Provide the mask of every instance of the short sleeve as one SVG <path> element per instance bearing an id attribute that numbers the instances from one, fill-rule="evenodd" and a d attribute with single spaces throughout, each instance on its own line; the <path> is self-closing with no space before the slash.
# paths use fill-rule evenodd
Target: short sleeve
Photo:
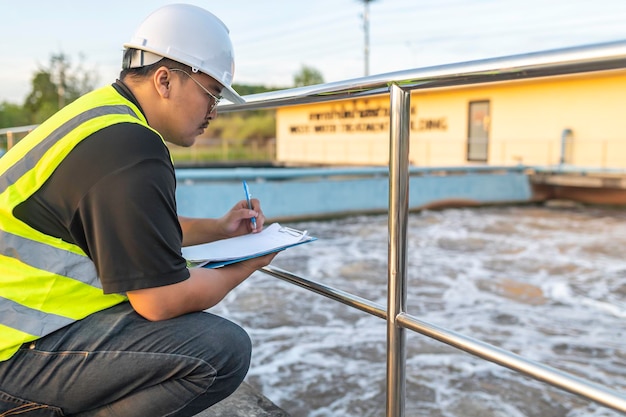
<path id="1" fill-rule="evenodd" d="M 157 134 L 144 126 L 134 123 L 121 123 L 103 129 L 86 138 L 72 150 L 42 187 L 16 209 L 16 216 L 38 230 L 80 246 L 94 263 L 105 293 L 121 293 L 132 290 L 168 285 L 183 281 L 190 276 L 181 252 L 182 234 L 177 214 L 175 196 L 176 185 L 175 172 L 166 146 Z"/>
<path id="2" fill-rule="evenodd" d="M 142 126 L 144 130 L 138 135 L 128 135 L 118 151 L 93 155 L 92 158 L 117 158 L 117 161 L 102 161 L 109 169 L 102 172 L 77 205 L 70 229 L 77 242 L 81 240 L 96 267 L 105 293 L 118 293 L 133 290 L 168 285 L 187 279 L 189 275 L 185 261 L 181 254 L 182 234 L 176 211 L 175 192 L 176 183 L 174 170 L 166 147 L 157 135 Z M 131 131 L 138 127 L 128 126 Z M 92 151 L 98 150 L 96 145 Z"/>

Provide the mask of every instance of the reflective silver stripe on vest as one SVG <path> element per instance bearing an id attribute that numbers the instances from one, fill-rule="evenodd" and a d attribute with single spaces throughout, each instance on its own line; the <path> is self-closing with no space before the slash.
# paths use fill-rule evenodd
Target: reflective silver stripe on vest
<path id="1" fill-rule="evenodd" d="M 41 337 L 74 322 L 76 320 L 56 315 L 42 312 L 22 305 L 6 298 L 0 297 L 0 316 L 2 319 L 2 324 L 7 326 L 32 335 Z"/>
<path id="2" fill-rule="evenodd" d="M 56 129 L 49 135 L 39 143 L 32 148 L 23 158 L 8 169 L 0 178 L 0 193 L 4 192 L 8 187 L 36 165 L 40 158 L 53 146 L 70 132 L 85 122 L 100 116 L 116 114 L 133 116 L 139 119 L 130 107 L 123 105 L 113 105 L 111 106 L 103 106 L 90 109 L 72 118 Z"/>
<path id="3" fill-rule="evenodd" d="M 71 278 L 94 287 L 102 289 L 94 264 L 90 259 L 84 256 L 12 234 L 5 231 L 0 230 L 0 253 L 6 256 L 19 259 L 20 261 L 33 267 Z"/>
<path id="4" fill-rule="evenodd" d="M 84 256 L 12 234 L 8 232 L 0 230 L 0 253 L 6 256 L 16 258 L 24 263 L 40 269 L 76 280 L 96 288 L 102 288 L 93 263 L 90 259 Z M 33 168 L 44 154 L 73 130 L 85 122 L 98 117 L 108 115 L 129 115 L 139 119 L 130 107 L 123 105 L 112 105 L 93 108 L 75 116 L 57 128 L 28 151 L 26 155 L 12 166 L 0 177 L 0 193 L 4 192 L 16 181 Z M 36 310 L 0 296 L 0 317 L 3 325 L 38 337 L 46 335 L 75 321 L 69 318 Z"/>
<path id="5" fill-rule="evenodd" d="M 102 288 L 93 263 L 86 257 L 39 242 L 28 239 L 0 230 L 0 254 L 16 258 L 27 264 L 37 268 L 74 279 L 97 288 Z M 69 120 L 58 128 L 36 145 L 19 161 L 9 168 L 5 174 L 0 177 L 0 192 L 4 192 L 9 186 L 34 167 L 40 158 L 53 146 L 61 140 L 71 131 L 86 121 L 102 116 L 115 114 L 137 116 L 128 106 L 122 105 L 96 107 L 86 111 Z"/>

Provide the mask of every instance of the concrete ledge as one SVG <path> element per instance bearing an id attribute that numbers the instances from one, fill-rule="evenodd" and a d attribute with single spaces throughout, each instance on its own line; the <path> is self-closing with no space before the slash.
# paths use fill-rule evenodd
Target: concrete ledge
<path id="1" fill-rule="evenodd" d="M 219 403 L 197 415 L 194 417 L 290 417 L 288 413 L 278 407 L 254 388 L 244 382 L 231 396 Z"/>
<path id="2" fill-rule="evenodd" d="M 530 179 L 533 184 L 542 184 L 556 186 L 595 188 L 603 188 L 626 189 L 626 176 L 622 173 L 586 173 L 567 173 L 563 174 L 553 173 L 538 173 L 530 175 Z"/>
<path id="3" fill-rule="evenodd" d="M 553 199 L 574 201 L 579 203 L 621 206 L 626 206 L 626 175 L 622 173 L 566 173 L 562 174 L 546 172 L 530 175 L 530 181 L 535 201 L 543 201 Z"/>

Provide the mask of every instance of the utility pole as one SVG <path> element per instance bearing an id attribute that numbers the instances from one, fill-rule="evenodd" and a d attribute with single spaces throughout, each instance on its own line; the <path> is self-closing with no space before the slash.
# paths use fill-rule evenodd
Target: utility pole
<path id="1" fill-rule="evenodd" d="M 69 67 L 68 62 L 68 58 L 62 53 L 52 55 L 51 64 L 51 76 L 53 80 L 57 82 L 57 88 L 58 108 L 60 109 L 65 106 L 67 80 L 66 71 Z"/>
<path id="2" fill-rule="evenodd" d="M 370 50 L 369 43 L 369 3 L 376 0 L 361 0 L 364 4 L 363 22 L 364 36 L 364 75 L 367 76 L 369 75 L 369 54 Z"/>

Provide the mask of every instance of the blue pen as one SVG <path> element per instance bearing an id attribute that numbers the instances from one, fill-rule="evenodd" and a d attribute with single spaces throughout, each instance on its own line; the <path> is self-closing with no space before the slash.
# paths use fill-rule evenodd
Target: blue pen
<path id="1" fill-rule="evenodd" d="M 248 206 L 249 209 L 252 210 L 251 197 L 247 183 L 245 180 L 242 181 L 245 195 L 245 196 Z M 257 225 L 256 224 L 256 218 L 252 216 L 251 221 L 252 225 L 254 230 L 256 230 Z"/>

